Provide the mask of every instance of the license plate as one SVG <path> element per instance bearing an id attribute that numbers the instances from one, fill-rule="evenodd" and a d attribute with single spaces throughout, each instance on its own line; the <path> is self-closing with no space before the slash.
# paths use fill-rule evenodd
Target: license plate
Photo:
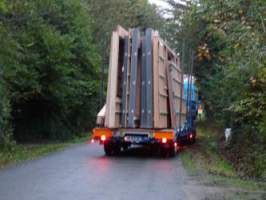
<path id="1" fill-rule="evenodd" d="M 134 143 L 138 143 L 142 142 L 144 138 L 140 136 L 124 136 L 126 137 L 126 141 L 128 141 Z"/>

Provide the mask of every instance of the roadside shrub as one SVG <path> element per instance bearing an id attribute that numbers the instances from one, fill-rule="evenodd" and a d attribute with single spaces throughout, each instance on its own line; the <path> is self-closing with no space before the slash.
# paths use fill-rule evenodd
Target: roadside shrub
<path id="1" fill-rule="evenodd" d="M 12 131 L 10 123 L 10 106 L 6 89 L 5 88 L 4 82 L 2 78 L 2 74 L 0 70 L 0 150 L 3 151 L 11 151 L 15 144 L 15 143 L 12 137 Z"/>
<path id="2" fill-rule="evenodd" d="M 206 110 L 208 119 L 222 123 L 223 128 L 227 127 L 231 127 L 233 131 L 231 143 L 228 148 L 228 153 L 231 160 L 241 176 L 257 177 L 258 178 L 265 175 L 266 121 L 266 75 L 265 26 L 266 22 L 264 17 L 266 5 L 265 0 L 258 0 L 248 1 L 244 0 L 218 1 L 207 0 L 201 1 L 201 5 L 194 5 L 185 17 L 183 27 L 185 40 L 190 42 L 194 45 L 193 49 L 196 54 L 195 64 L 194 68 L 203 102 Z M 185 33 L 194 31 L 194 35 L 188 37 Z"/>
<path id="3" fill-rule="evenodd" d="M 246 177 L 246 176 L 254 178 L 260 178 L 266 181 L 266 146 L 265 148 L 266 141 L 258 136 L 255 131 L 248 131 L 248 127 L 243 127 L 242 131 L 234 133 L 234 136 L 231 141 L 229 146 L 227 148 L 226 154 L 229 159 L 233 164 L 236 170 L 241 177 Z"/>

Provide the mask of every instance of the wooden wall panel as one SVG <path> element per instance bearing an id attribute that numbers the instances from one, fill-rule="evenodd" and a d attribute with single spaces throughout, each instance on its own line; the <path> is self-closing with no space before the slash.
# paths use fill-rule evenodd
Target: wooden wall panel
<path id="1" fill-rule="evenodd" d="M 166 49 L 162 41 L 160 39 L 159 41 L 159 49 L 158 54 L 159 60 L 158 64 L 159 72 L 158 85 L 159 83 L 159 107 L 156 109 L 159 109 L 159 128 L 164 128 L 168 127 L 170 117 L 169 114 L 170 114 L 168 110 L 169 110 L 168 105 L 169 107 L 168 101 L 169 103 L 168 90 L 167 70 L 167 58 Z"/>
<path id="2" fill-rule="evenodd" d="M 106 106 L 105 126 L 105 127 L 114 128 L 115 128 L 116 107 L 116 103 L 117 85 L 118 62 L 119 46 L 119 36 L 117 32 L 113 32 L 112 34 L 109 63 L 108 80 Z"/>
<path id="3" fill-rule="evenodd" d="M 159 49 L 159 38 L 158 36 L 154 36 L 153 39 L 153 87 L 153 108 L 154 112 L 153 117 L 153 127 L 156 128 L 160 128 L 159 123 L 160 118 L 159 109 L 159 67 L 158 69 L 159 61 L 158 53 Z"/>
<path id="4" fill-rule="evenodd" d="M 184 108 L 183 102 L 184 104 L 183 97 L 183 78 L 182 72 L 180 68 L 180 64 L 179 59 L 167 46 L 168 54 L 168 77 L 169 97 L 169 102 L 171 109 L 170 108 L 171 118 L 171 127 L 177 129 L 183 127 L 185 120 Z"/>
<path id="5" fill-rule="evenodd" d="M 122 78 L 123 56 L 124 56 L 123 45 L 125 37 L 128 36 L 128 32 L 120 26 L 117 26 L 117 29 L 112 34 L 109 62 L 108 80 L 107 91 L 106 104 L 105 123 L 105 127 L 112 128 L 118 128 L 120 127 L 121 119 L 120 121 L 121 115 L 121 110 L 122 102 L 121 104 L 122 92 L 121 86 Z"/>
<path id="6" fill-rule="evenodd" d="M 176 101 L 175 94 L 176 96 L 175 87 L 175 77 L 172 69 L 173 63 L 170 61 L 168 61 L 167 66 L 167 78 L 168 82 L 169 100 L 170 111 L 171 121 L 171 128 L 175 128 L 177 119 L 176 108 Z"/>
<path id="7" fill-rule="evenodd" d="M 130 67 L 129 69 L 130 61 L 130 39 L 127 35 L 124 40 L 124 52 L 123 65 L 123 69 L 122 74 L 123 72 L 122 89 L 122 98 L 121 107 L 122 111 L 121 122 L 121 127 L 127 127 L 128 109 L 128 100 L 127 95 L 128 97 L 129 79 L 129 73 Z"/>

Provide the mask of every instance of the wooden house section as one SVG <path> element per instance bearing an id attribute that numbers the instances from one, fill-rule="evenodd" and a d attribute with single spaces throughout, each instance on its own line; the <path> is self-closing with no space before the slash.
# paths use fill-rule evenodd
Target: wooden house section
<path id="1" fill-rule="evenodd" d="M 154 88 L 153 92 L 154 102 L 154 128 L 166 128 L 170 126 L 170 112 L 169 101 L 168 90 L 167 69 L 167 51 L 166 47 L 162 41 L 158 36 L 154 36 L 153 49 L 153 80 Z"/>
<path id="2" fill-rule="evenodd" d="M 178 57 L 170 52 L 168 52 L 168 87 L 170 92 L 169 93 L 169 98 L 171 114 L 171 127 L 176 129 L 177 128 L 181 128 L 182 124 L 182 118 L 184 111 L 182 108 L 183 90 L 183 80 L 182 73 L 180 67 L 180 62 Z"/>
<path id="3" fill-rule="evenodd" d="M 119 25 L 116 30 L 112 34 L 110 53 L 109 67 L 108 76 L 107 97 L 106 98 L 106 108 L 104 124 L 105 127 L 114 128 L 116 128 L 120 126 L 121 109 L 122 95 L 122 91 L 120 87 L 123 79 L 122 72 L 123 71 L 124 49 L 125 38 L 129 38 L 129 33 L 121 27 Z"/>
<path id="4" fill-rule="evenodd" d="M 186 119 L 186 104 L 183 93 L 183 76 L 181 71 L 179 58 L 159 36 L 158 32 L 151 29 L 146 29 L 142 37 L 138 28 L 127 31 L 119 25 L 112 35 L 110 54 L 107 93 L 105 111 L 105 117 L 103 117 L 103 109 L 97 120 L 98 125 L 110 128 L 143 128 L 162 129 L 171 128 L 176 129 L 182 127 Z"/>
<path id="5" fill-rule="evenodd" d="M 186 119 L 186 103 L 184 99 L 183 90 L 183 75 L 181 70 L 179 57 L 170 49 L 166 43 L 157 36 L 156 35 L 153 39 L 153 81 L 154 87 L 153 91 L 154 115 L 154 128 L 172 128 L 176 129 L 182 127 Z"/>

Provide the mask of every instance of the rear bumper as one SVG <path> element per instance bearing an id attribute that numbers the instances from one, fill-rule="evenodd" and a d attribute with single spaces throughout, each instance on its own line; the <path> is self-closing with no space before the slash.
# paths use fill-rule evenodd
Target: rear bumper
<path id="1" fill-rule="evenodd" d="M 126 141 L 124 137 L 112 137 L 107 140 L 108 141 L 109 141 L 120 144 L 125 144 L 132 145 L 130 144 L 141 145 L 157 144 L 159 144 L 162 142 L 160 140 L 153 138 L 145 138 L 141 141 L 138 142 Z M 171 141 L 170 139 L 169 141 Z"/>
<path id="2" fill-rule="evenodd" d="M 147 140 L 144 142 L 140 142 L 136 143 L 134 142 L 130 142 L 124 141 L 124 138 L 119 137 L 112 137 L 105 141 L 98 140 L 101 145 L 107 144 L 111 144 L 113 146 L 126 148 L 125 149 L 132 147 L 139 147 L 139 146 L 155 148 L 168 149 L 172 147 L 174 147 L 176 142 L 172 140 L 168 140 L 166 143 L 162 143 L 161 141 L 154 139 Z"/>
<path id="3" fill-rule="evenodd" d="M 176 140 L 176 136 L 175 132 L 171 129 L 153 130 L 155 129 L 117 129 L 99 128 L 95 128 L 93 131 L 93 139 L 95 140 L 99 140 L 100 144 L 102 144 L 106 142 L 110 142 L 115 144 L 128 146 L 133 145 L 155 145 L 159 144 L 164 146 L 173 145 Z M 138 141 L 134 141 L 126 139 L 129 137 L 133 137 L 142 138 Z M 100 140 L 102 136 L 104 136 L 104 140 Z"/>

